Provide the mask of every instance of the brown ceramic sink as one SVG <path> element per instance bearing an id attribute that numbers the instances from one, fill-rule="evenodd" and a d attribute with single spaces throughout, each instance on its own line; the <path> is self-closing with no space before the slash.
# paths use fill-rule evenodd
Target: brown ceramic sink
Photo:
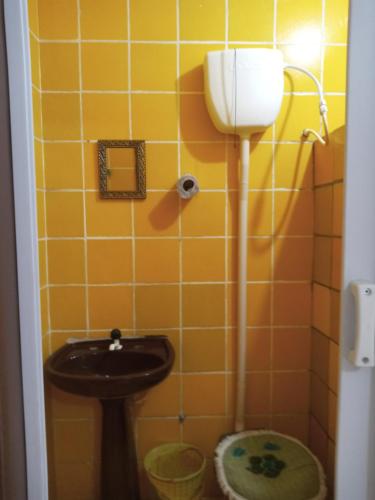
<path id="1" fill-rule="evenodd" d="M 119 341 L 122 346 L 121 350 L 108 350 L 112 340 L 75 342 L 74 344 L 67 344 L 54 353 L 47 361 L 45 368 L 48 379 L 55 385 L 66 392 L 103 399 L 112 398 L 125 398 L 138 392 L 146 390 L 164 380 L 171 370 L 174 359 L 174 350 L 167 337 L 159 336 L 144 336 L 146 337 L 123 338 Z"/>

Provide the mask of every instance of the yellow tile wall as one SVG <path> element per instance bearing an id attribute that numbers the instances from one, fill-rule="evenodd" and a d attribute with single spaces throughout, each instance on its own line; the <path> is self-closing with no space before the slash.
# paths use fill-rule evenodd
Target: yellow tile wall
<path id="1" fill-rule="evenodd" d="M 310 446 L 319 457 L 327 470 L 331 495 L 334 489 L 333 463 L 336 437 L 336 412 L 338 392 L 337 382 L 338 376 L 338 362 L 340 309 L 342 226 L 343 218 L 342 205 L 345 126 L 331 133 L 329 146 L 322 146 L 316 142 L 314 149 L 314 208 L 315 216 L 314 241 L 312 329 L 311 358 L 311 401 Z"/>
<path id="2" fill-rule="evenodd" d="M 58 348 L 69 336 L 94 337 L 106 335 L 115 326 L 126 332 L 168 333 L 177 353 L 173 375 L 136 407 L 137 445 L 141 459 L 149 448 L 163 441 L 185 440 L 201 445 L 211 462 L 206 495 L 221 496 L 212 475 L 212 452 L 219 436 L 232 429 L 235 396 L 236 338 L 236 275 L 238 178 L 238 145 L 233 137 L 220 134 L 211 123 L 204 103 L 202 62 L 206 51 L 238 47 L 281 48 L 287 61 L 308 67 L 324 82 L 331 111 L 331 131 L 344 123 L 347 0 L 310 0 L 302 4 L 296 0 L 165 0 L 158 2 L 151 0 L 29 0 L 39 237 L 41 269 L 41 294 L 44 356 Z M 300 140 L 303 127 L 320 127 L 316 92 L 309 80 L 294 72 L 285 76 L 285 96 L 277 124 L 252 140 L 249 198 L 249 290 L 247 424 L 253 427 L 271 427 L 309 441 L 310 381 L 312 400 L 321 387 L 310 379 L 312 276 L 314 268 L 314 312 L 317 307 L 320 288 L 330 286 L 332 310 L 338 311 L 339 252 L 340 212 L 332 213 L 333 238 L 329 245 L 325 234 L 314 237 L 314 221 L 328 222 L 314 206 L 318 200 L 339 207 L 341 194 L 337 181 L 333 186 L 327 170 L 342 172 L 342 167 L 326 162 L 326 168 L 313 168 L 312 142 Z M 90 439 L 98 440 L 99 413 L 96 404 L 47 389 L 51 499 L 97 499 L 98 448 L 87 448 Z M 148 193 L 145 201 L 100 201 L 97 191 L 96 143 L 97 139 L 146 139 Z M 180 201 L 173 188 L 178 177 L 189 171 L 199 178 L 202 192 L 189 202 Z M 81 433 L 80 420 L 88 422 L 75 450 L 63 446 L 61 435 L 73 438 Z M 331 311 L 331 335 L 338 341 L 338 326 Z M 313 189 L 320 177 L 322 194 Z M 317 325 L 325 331 L 326 316 Z M 327 245 L 335 260 L 327 259 Z"/>

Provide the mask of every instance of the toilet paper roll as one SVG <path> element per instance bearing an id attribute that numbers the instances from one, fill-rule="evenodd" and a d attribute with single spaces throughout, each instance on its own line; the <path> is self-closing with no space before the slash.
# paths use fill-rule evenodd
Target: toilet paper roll
<path id="1" fill-rule="evenodd" d="M 192 198 L 195 194 L 199 192 L 199 188 L 198 181 L 194 176 L 190 174 L 186 174 L 179 179 L 177 183 L 177 190 L 181 198 L 186 199 Z"/>

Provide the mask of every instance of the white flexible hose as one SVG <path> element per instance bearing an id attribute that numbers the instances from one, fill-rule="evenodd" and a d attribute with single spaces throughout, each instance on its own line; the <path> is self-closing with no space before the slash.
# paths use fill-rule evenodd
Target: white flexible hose
<path id="1" fill-rule="evenodd" d="M 238 223 L 239 227 L 238 238 L 238 356 L 237 379 L 237 393 L 235 423 L 235 432 L 243 431 L 245 427 L 245 398 L 246 376 L 247 312 L 247 259 L 248 237 L 248 185 L 250 158 L 250 139 L 247 137 L 241 137 L 241 145 L 240 186 L 238 214 Z"/>
<path id="2" fill-rule="evenodd" d="M 311 133 L 318 139 L 320 143 L 324 145 L 328 143 L 328 126 L 327 115 L 328 109 L 327 104 L 324 98 L 323 90 L 321 84 L 314 74 L 308 70 L 302 67 L 290 64 L 285 64 L 283 69 L 292 69 L 303 73 L 313 80 L 318 90 L 319 95 L 320 103 L 319 111 L 322 118 L 326 140 L 324 140 L 320 134 L 313 129 L 307 128 L 303 130 L 303 136 L 308 137 Z"/>

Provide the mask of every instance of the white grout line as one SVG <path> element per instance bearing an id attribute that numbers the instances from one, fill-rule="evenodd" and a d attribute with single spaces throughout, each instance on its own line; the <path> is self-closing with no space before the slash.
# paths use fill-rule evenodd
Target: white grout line
<path id="1" fill-rule="evenodd" d="M 221 239 L 225 239 L 226 235 L 204 236 L 191 236 L 187 235 L 180 238 L 179 236 L 165 236 L 160 235 L 156 236 L 136 236 L 137 240 L 181 240 L 202 240 Z M 85 236 L 59 236 L 57 237 L 52 237 L 38 238 L 42 241 L 60 241 L 83 240 Z M 114 240 L 112 241 L 121 240 L 131 240 L 132 236 L 104 236 L 87 236 L 87 240 Z M 313 239 L 314 235 L 309 235 L 276 235 L 277 239 Z M 273 236 L 271 235 L 253 236 L 249 236 L 248 239 L 261 240 L 271 240 Z M 315 234 L 315 236 L 326 238 L 333 238 L 340 239 L 343 237 L 339 236 L 325 235 Z M 227 238 L 232 240 L 236 240 L 237 236 L 228 235 Z"/>
<path id="2" fill-rule="evenodd" d="M 204 281 L 206 280 L 198 281 L 187 281 L 177 280 L 179 281 L 165 282 L 137 282 L 133 283 L 132 281 L 126 282 L 95 283 L 90 283 L 86 284 L 85 282 L 81 283 L 49 283 L 49 288 L 79 287 L 87 286 L 90 287 L 133 287 L 172 286 L 214 286 L 235 285 L 238 281 Z M 247 280 L 247 285 L 271 285 L 275 284 L 280 285 L 284 285 L 311 284 L 311 280 L 257 280 L 259 281 L 251 280 Z"/>
<path id="3" fill-rule="evenodd" d="M 182 287 L 183 277 L 183 256 L 182 233 L 182 222 L 181 218 L 182 210 L 182 202 L 180 196 L 178 199 L 178 208 L 179 212 L 178 223 L 179 247 L 179 347 L 180 369 L 181 373 L 179 381 L 179 402 L 180 416 L 184 415 L 184 389 L 182 373 L 183 369 L 183 320 L 183 291 Z M 181 175 L 181 137 L 180 114 L 181 111 L 179 93 L 180 95 L 180 47 L 178 44 L 176 52 L 176 80 L 177 102 L 177 175 L 179 179 Z M 179 40 L 180 34 L 180 9 L 179 0 L 176 0 L 176 34 L 177 40 Z M 180 422 L 179 430 L 180 432 L 180 441 L 184 442 L 184 423 Z"/>
<path id="4" fill-rule="evenodd" d="M 84 273 L 85 287 L 84 291 L 85 309 L 85 319 L 87 332 L 90 328 L 89 301 L 89 294 L 88 283 L 89 279 L 88 274 L 88 261 L 87 228 L 87 219 L 85 189 L 86 172 L 85 171 L 85 148 L 83 138 L 84 138 L 83 117 L 83 103 L 82 88 L 83 84 L 82 69 L 82 55 L 81 32 L 81 11 L 80 0 L 77 0 L 77 22 L 78 44 L 78 65 L 79 87 L 79 97 L 80 121 L 81 156 L 82 180 L 83 189 L 82 191 L 83 221 L 83 225 L 84 237 L 83 241 L 84 257 Z"/>
<path id="5" fill-rule="evenodd" d="M 87 44 L 128 44 L 135 45 L 139 44 L 160 45 L 221 45 L 225 44 L 225 39 L 219 40 L 138 40 L 124 39 L 120 40 L 116 39 L 82 39 L 81 42 Z M 275 41 L 261 41 L 228 40 L 228 46 L 237 45 L 251 46 L 268 45 L 274 48 Z M 43 39 L 31 32 L 34 38 L 41 44 L 71 44 L 78 43 L 79 39 Z M 277 45 L 280 46 L 311 45 L 311 42 L 298 42 L 298 44 L 288 41 L 277 41 Z M 322 42 L 322 46 L 347 46 L 347 43 L 341 42 Z"/>

